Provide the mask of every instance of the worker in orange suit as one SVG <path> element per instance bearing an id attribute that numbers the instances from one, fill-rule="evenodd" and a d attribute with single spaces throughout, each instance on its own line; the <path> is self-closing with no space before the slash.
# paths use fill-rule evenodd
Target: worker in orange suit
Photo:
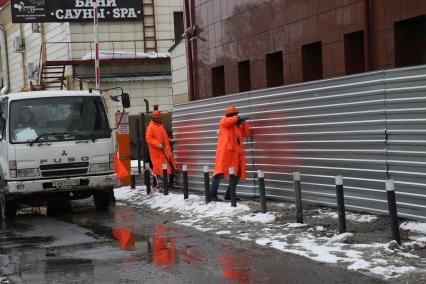
<path id="1" fill-rule="evenodd" d="M 238 116 L 239 112 L 237 108 L 233 106 L 226 108 L 225 115 L 220 121 L 220 125 L 218 141 L 216 153 L 215 165 L 211 188 L 211 201 L 221 201 L 217 196 L 218 187 L 222 178 L 229 178 L 229 168 L 233 167 L 235 172 L 235 179 L 229 181 L 229 185 L 225 195 L 225 200 L 230 200 L 230 187 L 235 186 L 236 187 L 240 179 L 244 180 L 246 176 L 246 163 L 244 146 L 243 141 L 243 137 L 249 137 L 251 133 L 249 126 L 245 118 Z"/>
<path id="2" fill-rule="evenodd" d="M 161 118 L 161 113 L 158 111 L 154 111 L 152 115 L 152 120 L 148 126 L 146 136 L 146 140 L 149 146 L 150 157 L 153 165 L 153 171 L 156 177 L 162 177 L 163 173 L 163 164 L 166 164 L 169 177 L 169 183 L 168 184 L 169 188 L 174 188 L 174 182 L 176 165 L 171 147 L 172 140 L 169 137 L 162 123 Z"/>

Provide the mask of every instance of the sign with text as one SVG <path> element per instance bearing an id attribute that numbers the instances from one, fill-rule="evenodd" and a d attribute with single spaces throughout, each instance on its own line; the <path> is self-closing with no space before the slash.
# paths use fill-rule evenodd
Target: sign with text
<path id="1" fill-rule="evenodd" d="M 93 11 L 93 4 L 95 0 L 46 0 L 11 0 L 12 18 L 12 23 L 28 23 L 51 22 L 89 22 L 93 21 L 94 12 Z M 99 7 L 99 18 L 100 22 L 117 21 L 138 21 L 142 20 L 143 14 L 142 5 L 142 1 L 132 0 L 97 0 Z"/>

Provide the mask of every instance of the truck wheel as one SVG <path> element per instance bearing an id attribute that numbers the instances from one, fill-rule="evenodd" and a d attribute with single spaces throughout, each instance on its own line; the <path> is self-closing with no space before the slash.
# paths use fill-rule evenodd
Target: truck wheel
<path id="1" fill-rule="evenodd" d="M 111 196 L 109 191 L 98 191 L 100 192 L 95 192 L 93 195 L 95 207 L 97 211 L 103 211 L 107 209 L 111 203 Z"/>

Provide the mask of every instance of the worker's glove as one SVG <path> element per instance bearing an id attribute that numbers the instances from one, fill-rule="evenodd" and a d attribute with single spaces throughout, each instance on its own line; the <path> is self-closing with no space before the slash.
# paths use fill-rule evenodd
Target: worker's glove
<path id="1" fill-rule="evenodd" d="M 239 126 L 240 125 L 248 119 L 247 117 L 238 117 L 237 125 Z"/>
<path id="2" fill-rule="evenodd" d="M 160 149 L 163 149 L 163 145 L 162 144 L 158 144 L 158 146 L 156 146 Z"/>

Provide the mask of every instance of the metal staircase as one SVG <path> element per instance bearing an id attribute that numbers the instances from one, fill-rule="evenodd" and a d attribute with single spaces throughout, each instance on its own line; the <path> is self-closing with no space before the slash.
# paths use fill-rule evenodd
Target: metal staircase
<path id="1" fill-rule="evenodd" d="M 155 17 L 155 13 L 154 0 L 143 0 L 143 25 L 144 47 L 144 51 L 147 52 L 157 52 L 158 48 L 157 47 L 156 30 Z"/>
<path id="2" fill-rule="evenodd" d="M 65 72 L 66 66 L 64 65 L 46 65 L 46 63 L 44 63 L 42 67 L 40 85 L 44 87 L 43 88 L 47 90 L 50 89 L 58 89 L 63 90 L 65 86 L 66 88 L 65 77 Z"/>

